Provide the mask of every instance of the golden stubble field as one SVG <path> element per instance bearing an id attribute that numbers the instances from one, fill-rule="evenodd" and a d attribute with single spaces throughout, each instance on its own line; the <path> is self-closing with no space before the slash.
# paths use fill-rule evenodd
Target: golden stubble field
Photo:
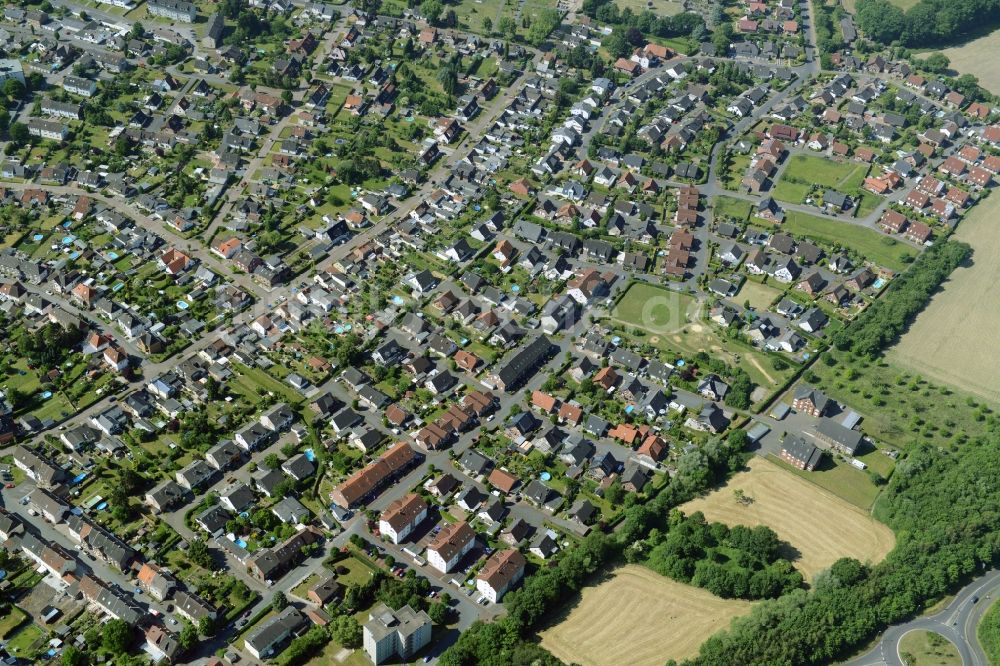
<path id="1" fill-rule="evenodd" d="M 541 633 L 541 645 L 564 662 L 590 666 L 660 666 L 669 659 L 679 660 L 695 656 L 701 644 L 719 630 L 728 627 L 733 618 L 749 613 L 752 604 L 746 601 L 721 599 L 702 589 L 676 582 L 639 565 L 627 565 L 616 570 L 611 578 L 596 586 L 584 588 L 579 602 L 559 624 Z"/>
<path id="2" fill-rule="evenodd" d="M 749 469 L 737 474 L 725 485 L 704 496 L 684 504 L 680 508 L 686 515 L 700 510 L 709 521 L 721 522 L 730 525 L 767 525 L 799 553 L 793 564 L 809 581 L 841 557 L 852 557 L 864 562 L 878 563 L 895 546 L 895 537 L 890 529 L 857 507 L 763 458 L 755 457 L 748 464 Z M 734 492 L 738 489 L 754 500 L 748 506 L 738 502 Z"/>
<path id="3" fill-rule="evenodd" d="M 1000 403 L 1000 353 L 1000 302 L 996 299 L 1000 285 L 1000 195 L 993 194 L 974 208 L 960 224 L 953 238 L 969 243 L 973 249 L 971 265 L 957 269 L 888 354 L 891 360 L 908 369 L 939 382 L 945 383 L 995 403 Z"/>
<path id="4" fill-rule="evenodd" d="M 941 52 L 951 60 L 951 68 L 962 74 L 969 73 L 975 75 L 979 80 L 982 86 L 994 93 L 1000 93 L 1000 58 L 996 57 L 1000 49 L 1000 30 L 996 30 L 986 36 L 973 40 L 959 47 L 948 48 Z"/>

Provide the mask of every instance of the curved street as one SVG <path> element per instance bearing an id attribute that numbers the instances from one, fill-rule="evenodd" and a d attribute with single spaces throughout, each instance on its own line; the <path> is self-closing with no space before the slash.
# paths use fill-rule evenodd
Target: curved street
<path id="1" fill-rule="evenodd" d="M 990 570 L 961 589 L 946 607 L 933 615 L 918 617 L 904 624 L 892 626 L 883 633 L 879 642 L 874 648 L 865 654 L 842 663 L 842 666 L 905 666 L 899 654 L 899 644 L 904 635 L 913 631 L 924 630 L 941 634 L 955 645 L 961 657 L 964 666 L 988 666 L 989 662 L 977 638 L 977 629 L 983 616 L 1000 593 L 1000 570 Z"/>

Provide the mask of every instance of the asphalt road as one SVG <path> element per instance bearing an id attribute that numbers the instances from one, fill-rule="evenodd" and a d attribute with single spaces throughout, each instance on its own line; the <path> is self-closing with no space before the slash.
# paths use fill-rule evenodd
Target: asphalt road
<path id="1" fill-rule="evenodd" d="M 990 570 L 961 589 L 944 609 L 933 615 L 916 618 L 907 623 L 893 626 L 884 632 L 879 643 L 866 654 L 842 663 L 842 666 L 905 666 L 899 654 L 899 643 L 906 634 L 921 630 L 939 633 L 955 645 L 961 657 L 963 666 L 988 666 L 989 662 L 976 636 L 978 625 L 991 603 L 1000 593 L 1000 570 Z"/>

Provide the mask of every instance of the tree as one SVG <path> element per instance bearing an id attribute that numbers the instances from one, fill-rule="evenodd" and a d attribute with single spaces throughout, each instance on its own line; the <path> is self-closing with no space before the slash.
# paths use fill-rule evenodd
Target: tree
<path id="1" fill-rule="evenodd" d="M 430 23 L 435 24 L 440 17 L 443 10 L 443 6 L 440 0 L 423 0 L 419 6 L 420 12 Z"/>
<path id="2" fill-rule="evenodd" d="M 944 54 L 940 52 L 934 52 L 922 61 L 919 61 L 919 65 L 929 72 L 935 74 L 941 74 L 945 72 L 950 65 L 950 59 Z"/>
<path id="3" fill-rule="evenodd" d="M 488 34 L 492 33 L 493 27 L 493 22 L 489 17 L 485 17 L 482 22 L 482 28 L 485 33 Z"/>
<path id="4" fill-rule="evenodd" d="M 615 506 L 619 505 L 624 500 L 625 492 L 620 481 L 617 479 L 611 483 L 605 491 L 604 498 L 610 503 Z"/>
<path id="5" fill-rule="evenodd" d="M 61 659 L 62 666 L 87 666 L 89 661 L 86 653 L 72 645 L 68 645 L 64 650 Z"/>
<path id="6" fill-rule="evenodd" d="M 430 605 L 427 612 L 431 620 L 435 625 L 442 626 L 446 625 L 448 622 L 450 614 L 450 609 L 443 603 L 440 602 Z"/>
<path id="7" fill-rule="evenodd" d="M 185 621 L 179 634 L 178 639 L 178 643 L 185 651 L 189 651 L 195 647 L 198 643 L 198 632 L 194 625 L 189 621 Z"/>
<path id="8" fill-rule="evenodd" d="M 132 639 L 132 630 L 129 624 L 122 620 L 118 619 L 112 619 L 105 624 L 101 633 L 101 643 L 104 650 L 115 655 L 121 655 L 125 653 L 131 645 Z"/>
<path id="9" fill-rule="evenodd" d="M 458 70 L 453 64 L 449 64 L 440 68 L 437 78 L 442 85 L 444 92 L 450 96 L 454 96 L 458 90 L 459 80 Z"/>
<path id="10" fill-rule="evenodd" d="M 187 554 L 190 561 L 197 565 L 207 569 L 214 569 L 214 562 L 210 552 L 206 543 L 202 538 L 195 538 L 189 543 Z"/>
<path id="11" fill-rule="evenodd" d="M 214 635 L 216 630 L 215 622 L 209 615 L 201 617 L 198 623 L 198 633 L 202 636 L 208 637 Z"/>
<path id="12" fill-rule="evenodd" d="M 362 641 L 362 628 L 354 616 L 350 615 L 339 615 L 333 619 L 330 625 L 331 634 L 336 642 L 342 646 L 349 649 L 354 649 L 360 646 Z"/>
<path id="13" fill-rule="evenodd" d="M 359 10 L 368 14 L 376 14 L 381 6 L 381 0 L 353 0 L 354 6 L 359 9 Z"/>
<path id="14" fill-rule="evenodd" d="M 12 142 L 18 146 L 22 146 L 27 144 L 31 140 L 31 136 L 27 126 L 24 124 L 19 122 L 15 122 L 9 125 L 8 134 Z"/>
<path id="15" fill-rule="evenodd" d="M 616 27 L 610 36 L 603 40 L 602 44 L 611 56 L 616 59 L 623 57 L 631 51 L 630 45 L 623 30 L 619 27 Z"/>
<path id="16" fill-rule="evenodd" d="M 496 27 L 497 33 L 506 39 L 515 39 L 517 28 L 516 23 L 512 17 L 507 15 L 504 15 L 498 19 Z"/>
<path id="17" fill-rule="evenodd" d="M 22 100 L 27 91 L 25 84 L 18 80 L 11 78 L 4 81 L 3 92 L 9 98 L 15 100 Z"/>
<path id="18" fill-rule="evenodd" d="M 142 39 L 145 34 L 144 28 L 140 22 L 135 22 L 132 27 L 130 31 L 130 36 L 134 39 Z"/>
<path id="19" fill-rule="evenodd" d="M 280 591 L 276 591 L 272 598 L 271 606 L 274 611 L 279 612 L 288 606 L 288 602 L 287 598 L 284 593 Z"/>
<path id="20" fill-rule="evenodd" d="M 263 465 L 268 468 L 272 470 L 278 468 L 281 464 L 280 458 L 276 453 L 272 452 L 267 455 L 263 460 Z"/>
<path id="21" fill-rule="evenodd" d="M 903 10 L 886 0 L 860 0 L 857 4 L 857 17 L 858 25 L 868 38 L 881 43 L 887 44 L 899 38 L 906 24 Z"/>

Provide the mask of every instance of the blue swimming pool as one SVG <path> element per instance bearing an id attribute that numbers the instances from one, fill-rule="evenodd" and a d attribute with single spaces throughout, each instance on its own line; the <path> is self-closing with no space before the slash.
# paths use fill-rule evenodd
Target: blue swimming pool
<path id="1" fill-rule="evenodd" d="M 190 307 L 188 303 L 184 301 L 179 301 L 175 304 L 179 310 L 186 310 Z"/>
<path id="2" fill-rule="evenodd" d="M 551 474 L 548 472 L 542 472 L 540 475 L 540 479 L 543 481 L 547 481 L 551 480 Z"/>
<path id="3" fill-rule="evenodd" d="M 244 539 L 240 538 L 236 538 L 238 539 L 234 539 L 234 543 L 244 549 L 247 547 L 247 543 Z"/>
<path id="4" fill-rule="evenodd" d="M 42 241 L 45 237 L 44 234 L 34 234 L 33 236 L 33 240 L 34 242 L 38 242 Z"/>
<path id="5" fill-rule="evenodd" d="M 873 288 L 876 289 L 881 289 L 885 284 L 885 280 L 882 278 L 877 278 L 873 283 Z"/>
<path id="6" fill-rule="evenodd" d="M 314 462 L 316 457 L 314 451 L 310 448 L 311 449 L 306 449 L 304 452 L 305 458 L 311 462 Z"/>
<path id="7" fill-rule="evenodd" d="M 41 393 L 41 398 L 43 399 L 47 399 L 51 398 L 52 394 L 52 392 L 47 390 Z"/>
<path id="8" fill-rule="evenodd" d="M 80 483 L 87 478 L 88 474 L 86 473 L 80 473 L 74 477 L 71 481 L 71 485 L 76 485 Z"/>
<path id="9" fill-rule="evenodd" d="M 102 501 L 96 506 L 96 510 L 102 511 L 107 508 L 108 505 L 106 501 Z"/>

